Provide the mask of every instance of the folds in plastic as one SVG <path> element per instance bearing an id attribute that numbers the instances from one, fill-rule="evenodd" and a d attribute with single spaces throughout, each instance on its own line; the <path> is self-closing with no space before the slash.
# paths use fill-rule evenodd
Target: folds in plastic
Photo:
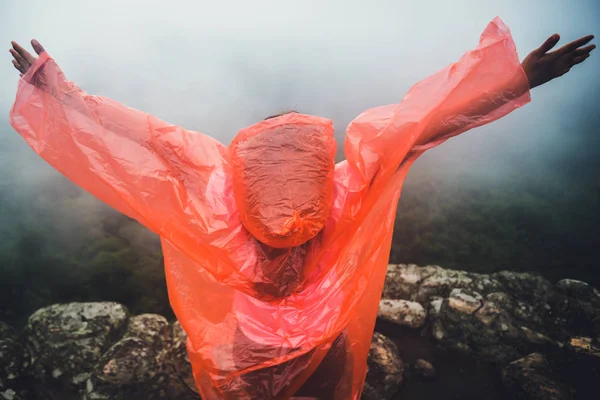
<path id="1" fill-rule="evenodd" d="M 344 334 L 344 374 L 337 384 L 336 399 L 359 399 L 364 382 L 367 358 L 388 261 L 397 203 L 408 168 L 423 151 L 467 130 L 494 120 L 529 102 L 529 89 L 508 28 L 497 18 L 487 26 L 476 49 L 465 53 L 459 61 L 414 86 L 399 104 L 369 109 L 348 125 L 344 148 L 346 160 L 333 166 L 328 162 L 333 151 L 332 121 L 295 113 L 266 121 L 242 131 L 229 148 L 206 135 L 178 127 L 105 98 L 88 94 L 66 79 L 54 60 L 44 52 L 20 81 L 10 117 L 12 126 L 42 158 L 78 185 L 160 235 L 164 251 L 166 275 L 171 305 L 188 336 L 188 350 L 196 382 L 204 399 L 291 398 L 315 370 L 337 337 Z M 247 377 L 271 370 L 260 384 Z M 240 342 L 240 330 L 250 344 Z"/>

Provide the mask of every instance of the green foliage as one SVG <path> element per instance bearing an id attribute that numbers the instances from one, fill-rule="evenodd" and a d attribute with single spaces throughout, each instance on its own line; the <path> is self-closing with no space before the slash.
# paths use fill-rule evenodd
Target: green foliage
<path id="1" fill-rule="evenodd" d="M 153 312 L 172 317 L 172 313 L 168 303 L 163 267 L 163 261 L 158 238 L 130 219 L 111 210 L 84 192 L 77 189 L 63 178 L 55 177 L 52 184 L 40 190 L 41 194 L 31 196 L 28 212 L 13 210 L 21 213 L 22 220 L 13 222 L 13 237 L 5 232 L 6 239 L 0 249 L 0 320 L 7 320 L 18 325 L 24 323 L 24 318 L 37 309 L 50 304 L 75 301 L 116 301 L 125 304 L 135 313 Z M 143 247 L 139 242 L 143 239 Z"/>
<path id="2" fill-rule="evenodd" d="M 399 204 L 390 262 L 400 263 L 433 264 L 476 272 L 488 273 L 505 269 L 511 270 L 537 272 L 552 280 L 567 278 L 580 279 L 600 287 L 600 277 L 596 272 L 596 249 L 600 242 L 597 228 L 600 224 L 598 209 L 599 183 L 585 182 L 556 174 L 546 176 L 520 173 L 496 185 L 476 174 L 468 176 L 444 176 L 435 173 L 432 177 L 422 172 L 410 173 Z"/>
<path id="3" fill-rule="evenodd" d="M 596 272 L 596 250 L 600 242 L 598 234 L 600 189 L 599 181 L 588 169 L 585 181 L 574 175 L 558 175 L 558 170 L 522 173 L 503 179 L 485 176 L 485 170 L 477 173 L 433 171 L 415 166 L 405 183 L 398 210 L 390 262 L 397 263 L 437 264 L 445 267 L 485 273 L 506 269 L 538 272 L 552 280 L 567 278 L 582 279 L 600 288 L 600 276 Z M 112 300 L 123 303 L 135 313 L 154 312 L 172 317 L 167 295 L 159 239 L 134 221 L 111 210 L 57 174 L 39 184 L 24 187 L 8 179 L 0 184 L 0 319 L 20 325 L 30 313 L 43 306 L 59 302 Z"/>

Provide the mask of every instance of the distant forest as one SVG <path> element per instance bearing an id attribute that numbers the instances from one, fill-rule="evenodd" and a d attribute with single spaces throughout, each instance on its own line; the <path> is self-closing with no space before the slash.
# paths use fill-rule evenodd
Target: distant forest
<path id="1" fill-rule="evenodd" d="M 553 281 L 564 278 L 581 279 L 600 288 L 598 268 L 600 183 L 596 159 L 592 159 L 583 173 L 581 168 L 561 168 L 561 175 L 540 168 L 506 177 L 495 186 L 488 184 L 480 173 L 459 170 L 447 173 L 427 168 L 414 168 L 405 183 L 398 211 L 390 263 L 436 264 L 443 267 L 485 273 L 502 270 L 528 271 L 540 273 Z M 172 316 L 168 302 L 159 239 L 134 221 L 113 211 L 56 173 L 42 183 L 23 187 L 8 175 L 0 184 L 0 319 L 20 325 L 30 313 L 43 306 L 59 302 L 112 300 L 124 303 L 135 313 L 152 312 Z"/>

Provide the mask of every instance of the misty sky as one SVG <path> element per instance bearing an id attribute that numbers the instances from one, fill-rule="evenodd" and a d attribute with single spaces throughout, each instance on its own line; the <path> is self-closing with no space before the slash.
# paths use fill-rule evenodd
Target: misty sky
<path id="1" fill-rule="evenodd" d="M 90 93 L 107 96 L 178 125 L 206 133 L 228 143 L 240 129 L 278 111 L 293 108 L 301 112 L 333 118 L 340 142 L 346 125 L 365 108 L 398 102 L 412 85 L 458 59 L 464 52 L 475 47 L 481 32 L 492 18 L 499 15 L 512 30 L 521 59 L 554 32 L 562 34 L 561 44 L 587 34 L 600 34 L 600 4 L 597 0 L 397 1 L 221 1 L 157 1 L 3 0 L 0 6 L 0 40 L 7 48 L 0 62 L 0 105 L 6 117 L 0 117 L 2 141 L 11 144 L 11 154 L 19 154 L 6 164 L 22 171 L 49 170 L 44 162 L 36 161 L 28 147 L 8 125 L 7 116 L 15 94 L 18 77 L 10 62 L 9 42 L 14 39 L 26 45 L 33 36 L 41 42 L 70 78 Z M 492 167 L 516 172 L 520 165 L 503 161 L 509 154 L 527 157 L 564 158 L 589 145 L 578 132 L 596 125 L 600 109 L 599 90 L 600 53 L 596 50 L 590 59 L 564 77 L 532 92 L 533 102 L 496 123 L 465 134 L 427 153 L 423 162 L 460 159 L 462 166 L 478 165 L 485 160 Z M 5 162 L 8 153 L 0 151 Z"/>

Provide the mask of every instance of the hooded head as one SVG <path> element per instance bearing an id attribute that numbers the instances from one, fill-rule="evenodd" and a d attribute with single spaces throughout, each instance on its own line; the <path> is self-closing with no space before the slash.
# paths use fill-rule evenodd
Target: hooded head
<path id="1" fill-rule="evenodd" d="M 316 236 L 323 227 L 328 216 L 332 198 L 335 151 L 336 150 L 332 120 L 291 112 L 274 116 L 252 126 L 240 131 L 229 147 L 230 157 L 232 163 L 234 196 L 244 227 L 259 241 L 271 247 L 284 248 L 299 246 Z"/>

